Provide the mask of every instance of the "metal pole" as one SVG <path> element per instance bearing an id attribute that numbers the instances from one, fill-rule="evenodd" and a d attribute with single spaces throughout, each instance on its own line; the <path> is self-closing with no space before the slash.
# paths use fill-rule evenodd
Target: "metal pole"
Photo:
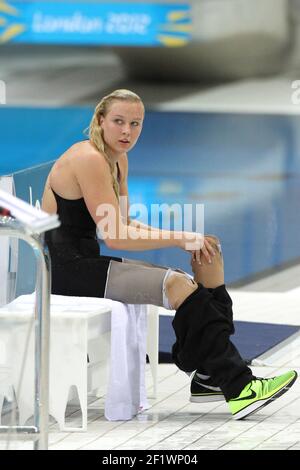
<path id="1" fill-rule="evenodd" d="M 42 234 L 37 241 L 35 252 L 37 260 L 36 304 L 35 353 L 35 378 L 36 376 L 34 425 L 40 430 L 40 439 L 34 442 L 34 448 L 37 450 L 46 450 L 48 447 L 48 426 L 49 414 L 48 410 L 49 398 L 49 348 L 50 314 L 50 294 L 51 290 L 50 261 L 48 250 L 44 244 L 44 237 Z"/>
<path id="2" fill-rule="evenodd" d="M 0 217 L 0 235 L 13 237 L 24 240 L 33 248 L 37 263 L 36 299 L 35 308 L 35 394 L 34 427 L 28 427 L 28 431 L 35 434 L 34 450 L 48 450 L 48 430 L 49 408 L 49 355 L 50 333 L 50 303 L 51 281 L 51 264 L 48 249 L 45 245 L 43 235 L 34 235 L 27 233 L 22 224 L 10 217 Z M 14 426 L 13 431 L 25 431 L 26 427 L 22 426 Z M 0 431 L 7 431 L 8 426 L 0 426 Z"/>

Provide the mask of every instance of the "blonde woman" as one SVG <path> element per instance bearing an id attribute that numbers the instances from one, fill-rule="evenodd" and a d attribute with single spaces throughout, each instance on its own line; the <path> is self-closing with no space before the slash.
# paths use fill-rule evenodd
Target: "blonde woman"
<path id="1" fill-rule="evenodd" d="M 52 293 L 61 295 L 103 297 L 126 303 L 137 304 L 151 304 L 177 310 L 173 322 L 176 338 L 172 352 L 176 366 L 188 373 L 193 373 L 191 384 L 191 401 L 200 402 L 226 399 L 235 419 L 241 419 L 261 408 L 289 389 L 296 379 L 297 373 L 292 371 L 274 378 L 262 379 L 255 378 L 229 339 L 234 330 L 232 319 L 232 302 L 225 288 L 223 262 L 219 240 L 213 236 L 205 237 L 201 234 L 160 230 L 129 219 L 128 212 L 129 202 L 125 213 L 120 201 L 127 197 L 128 153 L 136 143 L 141 133 L 144 116 L 144 106 L 139 96 L 128 90 L 117 90 L 102 99 L 96 108 L 89 127 L 89 139 L 75 144 L 56 161 L 48 176 L 43 197 L 43 209 L 50 213 L 58 213 L 62 224 L 59 228 L 46 234 L 52 261 Z M 97 226 L 110 250 L 139 251 L 177 247 L 191 253 L 194 278 L 182 271 L 121 258 L 101 256 L 96 235 Z"/>

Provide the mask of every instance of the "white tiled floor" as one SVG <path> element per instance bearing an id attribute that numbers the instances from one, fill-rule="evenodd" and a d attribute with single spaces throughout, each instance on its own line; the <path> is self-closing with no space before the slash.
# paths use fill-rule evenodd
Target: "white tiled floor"
<path id="1" fill-rule="evenodd" d="M 56 450 L 94 449 L 119 450 L 131 449 L 158 450 L 244 449 L 300 449 L 300 380 L 296 381 L 291 390 L 280 398 L 244 421 L 235 421 L 231 418 L 226 402 L 220 402 L 197 404 L 189 402 L 189 378 L 172 364 L 160 364 L 159 369 L 159 386 L 157 399 L 149 399 L 152 407 L 129 422 L 109 422 L 104 419 L 104 398 L 90 397 L 88 417 L 88 429 L 86 433 L 68 433 L 58 432 L 56 423 L 50 424 L 49 449 Z M 276 286 L 278 275 L 269 277 L 269 292 L 230 290 L 235 306 L 236 319 L 259 321 L 300 325 L 299 307 L 300 303 L 300 288 L 288 290 L 289 277 L 287 272 L 282 272 L 282 281 L 285 293 L 272 292 L 272 277 Z M 290 369 L 295 369 L 300 375 L 300 333 L 291 342 L 287 342 L 262 356 L 260 366 L 252 367 L 254 374 L 261 376 L 270 376 L 282 373 Z M 32 442 L 17 441 L 11 440 L 9 445 L 11 449 L 32 449 Z M 73 425 L 80 417 L 80 413 L 76 407 L 68 407 L 68 415 Z M 147 381 L 149 393 L 151 394 L 151 374 L 147 369 Z M 0 448 L 4 448 L 8 445 L 2 440 Z M 295 273 L 295 268 L 290 272 Z"/>

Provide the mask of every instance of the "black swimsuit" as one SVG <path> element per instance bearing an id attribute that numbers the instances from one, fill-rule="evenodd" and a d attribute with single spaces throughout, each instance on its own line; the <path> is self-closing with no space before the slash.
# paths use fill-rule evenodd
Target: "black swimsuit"
<path id="1" fill-rule="evenodd" d="M 60 196 L 52 189 L 57 205 L 57 213 L 61 222 L 61 226 L 54 230 L 46 232 L 45 240 L 49 248 L 52 265 L 52 294 L 100 297 L 104 297 L 104 293 L 106 282 L 108 268 L 111 260 L 122 262 L 122 258 L 100 256 L 100 249 L 96 235 L 96 225 L 87 208 L 83 198 L 73 200 L 65 199 Z"/>

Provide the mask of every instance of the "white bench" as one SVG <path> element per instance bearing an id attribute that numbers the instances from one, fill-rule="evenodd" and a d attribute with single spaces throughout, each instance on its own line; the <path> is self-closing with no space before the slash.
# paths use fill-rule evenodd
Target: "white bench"
<path id="1" fill-rule="evenodd" d="M 50 367 L 50 381 L 49 413 L 56 419 L 61 430 L 86 430 L 87 420 L 87 396 L 88 392 L 100 393 L 107 381 L 107 368 L 110 355 L 110 308 L 92 305 L 82 308 L 71 304 L 69 308 L 56 306 L 51 307 Z M 33 315 L 31 306 L 25 304 L 12 307 L 8 306 L 0 308 L 0 342 L 6 355 L 1 365 L 5 362 L 10 368 L 9 377 L 16 394 L 19 413 L 19 422 L 22 426 L 33 413 L 34 397 L 34 344 L 32 330 L 32 324 Z M 76 387 L 82 414 L 82 428 L 68 428 L 65 423 L 65 412 L 69 395 Z M 31 328 L 31 335 L 26 359 L 24 354 L 26 336 L 29 328 Z M 11 326 L 9 331 L 8 319 Z M 1 327 L 6 324 L 5 330 Z"/>
<path id="2" fill-rule="evenodd" d="M 73 297 L 65 298 L 68 303 L 60 304 L 58 300 L 61 296 L 51 296 L 50 370 L 49 414 L 54 417 L 62 431 L 85 431 L 87 427 L 87 408 L 88 392 L 100 396 L 105 394 L 110 356 L 110 339 L 111 309 L 103 305 L 102 299 L 84 299 L 84 305 L 78 304 Z M 33 309 L 33 295 L 19 297 L 13 303 L 0 308 L 0 370 L 6 371 L 5 386 L 0 387 L 0 413 L 5 397 L 15 391 L 19 412 L 19 424 L 24 424 L 34 411 L 34 344 L 32 331 Z M 148 306 L 148 333 L 147 348 L 153 379 L 154 397 L 157 390 L 158 341 L 158 317 L 156 307 Z M 77 391 L 82 415 L 82 427 L 68 427 L 65 422 L 65 412 L 68 400 L 74 396 L 75 387 Z M 24 357 L 26 333 L 31 325 L 31 334 L 26 362 L 23 364 Z M 22 373 L 21 388 L 19 385 Z"/>

